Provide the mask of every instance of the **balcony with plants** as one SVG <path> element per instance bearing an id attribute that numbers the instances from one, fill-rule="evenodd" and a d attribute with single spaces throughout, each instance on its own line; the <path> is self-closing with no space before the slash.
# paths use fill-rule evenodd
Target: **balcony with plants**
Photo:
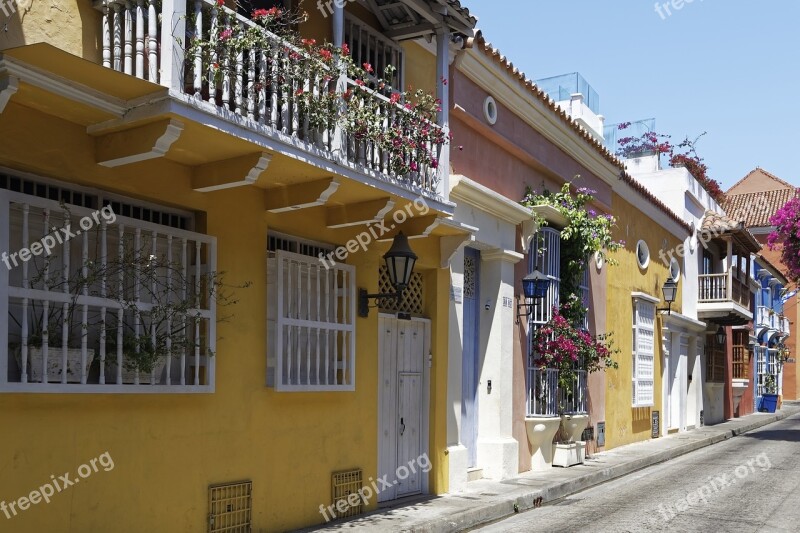
<path id="1" fill-rule="evenodd" d="M 319 167 L 335 169 L 377 187 L 408 191 L 436 200 L 446 199 L 449 136 L 440 101 L 433 94 L 400 86 L 401 79 L 389 56 L 376 46 L 358 50 L 358 56 L 372 58 L 367 62 L 356 62 L 342 31 L 335 30 L 343 11 L 334 11 L 334 44 L 303 37 L 310 16 L 299 9 L 255 9 L 247 13 L 240 4 L 223 0 L 185 0 L 124 2 L 113 0 L 101 0 L 94 5 L 102 12 L 99 38 L 102 48 L 102 66 L 169 88 L 169 98 L 180 104 L 181 112 L 189 116 L 198 110 L 238 129 L 240 136 L 264 138 L 266 147 Z M 443 21 L 447 32 L 441 40 L 446 55 L 451 33 L 464 36 L 476 20 L 452 9 Z M 436 10 L 436 0 L 397 5 L 408 12 Z M 440 97 L 447 81 L 443 76 L 438 89 Z M 420 20 L 419 14 L 408 20 Z"/>

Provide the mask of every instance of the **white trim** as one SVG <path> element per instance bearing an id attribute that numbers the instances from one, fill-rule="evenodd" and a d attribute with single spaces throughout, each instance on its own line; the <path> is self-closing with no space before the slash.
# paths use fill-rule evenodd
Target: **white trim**
<path id="1" fill-rule="evenodd" d="M 512 250 L 496 248 L 495 249 L 485 250 L 481 250 L 481 259 L 488 262 L 495 261 L 499 261 L 512 264 L 516 264 L 524 258 L 524 255 Z"/>
<path id="2" fill-rule="evenodd" d="M 450 197 L 471 205 L 509 223 L 517 225 L 531 219 L 531 214 L 530 210 L 489 188 L 462 175 L 451 175 L 450 180 L 451 186 Z"/>
<path id="3" fill-rule="evenodd" d="M 490 125 L 495 125 L 497 121 L 498 117 L 498 108 L 497 104 L 495 100 L 492 96 L 487 96 L 484 101 L 483 108 L 484 117 Z M 495 111 L 492 113 L 492 109 Z"/>
<path id="4" fill-rule="evenodd" d="M 674 311 L 668 314 L 664 311 L 661 311 L 662 324 L 664 329 L 683 331 L 686 330 L 700 333 L 705 332 L 707 325 L 706 323 Z"/>
<path id="5" fill-rule="evenodd" d="M 639 292 L 631 292 L 631 297 L 638 300 L 638 299 L 646 301 L 654 304 L 658 304 L 661 301 L 660 298 L 655 297 L 647 293 Z"/>
<path id="6" fill-rule="evenodd" d="M 638 265 L 640 269 L 645 270 L 648 268 L 650 262 L 651 256 L 649 248 L 645 240 L 640 239 L 636 245 L 635 253 Z M 646 257 L 644 261 L 640 260 L 639 250 L 640 246 L 643 246 Z"/>

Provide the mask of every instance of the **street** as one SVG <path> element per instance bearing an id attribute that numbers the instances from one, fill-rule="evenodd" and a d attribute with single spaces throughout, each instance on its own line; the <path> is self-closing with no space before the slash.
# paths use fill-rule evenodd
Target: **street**
<path id="1" fill-rule="evenodd" d="M 485 533 L 516 531 L 577 531 L 628 532 L 648 531 L 749 532 L 800 531 L 800 413 L 782 421 L 724 442 L 590 489 L 562 500 L 479 529 Z"/>

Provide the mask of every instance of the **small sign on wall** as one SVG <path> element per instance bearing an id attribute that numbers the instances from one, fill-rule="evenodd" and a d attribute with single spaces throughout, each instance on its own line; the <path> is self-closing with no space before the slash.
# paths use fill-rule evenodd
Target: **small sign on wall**
<path id="1" fill-rule="evenodd" d="M 455 285 L 451 285 L 451 300 L 458 304 L 463 303 L 463 287 Z"/>
<path id="2" fill-rule="evenodd" d="M 658 438 L 660 434 L 660 411 L 652 411 L 652 438 Z"/>

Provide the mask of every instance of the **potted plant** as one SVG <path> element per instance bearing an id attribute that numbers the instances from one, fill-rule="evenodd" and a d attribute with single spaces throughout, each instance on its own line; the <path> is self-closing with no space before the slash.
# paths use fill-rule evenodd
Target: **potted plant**
<path id="1" fill-rule="evenodd" d="M 762 395 L 759 411 L 762 412 L 774 413 L 777 407 L 778 402 L 777 385 L 774 375 L 767 375 L 764 379 L 763 387 L 765 392 Z"/>

